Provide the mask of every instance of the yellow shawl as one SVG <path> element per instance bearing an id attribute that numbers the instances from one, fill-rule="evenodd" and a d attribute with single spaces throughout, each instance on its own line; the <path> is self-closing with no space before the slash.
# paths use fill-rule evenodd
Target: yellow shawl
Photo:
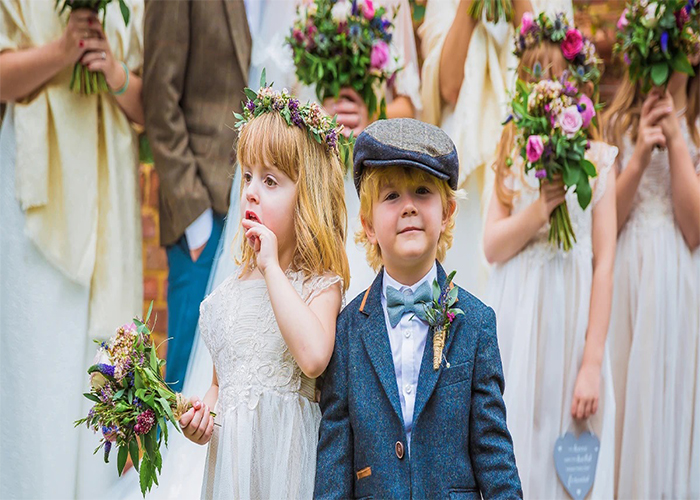
<path id="1" fill-rule="evenodd" d="M 16 166 L 16 196 L 25 214 L 25 232 L 49 261 L 73 281 L 90 288 L 89 332 L 92 337 L 105 337 L 141 310 L 142 291 L 141 245 L 138 185 L 138 152 L 135 132 L 111 95 L 82 96 L 69 90 L 72 67 L 67 67 L 35 93 L 14 105 L 14 117 L 17 155 Z M 45 44 L 61 37 L 69 13 L 59 17 L 53 0 L 0 0 L 0 51 L 24 49 Z M 131 19 L 128 27 L 124 26 L 117 2 L 108 5 L 106 19 L 106 34 L 115 58 L 125 62 L 132 72 L 140 72 L 142 61 L 143 0 L 129 0 Z"/>

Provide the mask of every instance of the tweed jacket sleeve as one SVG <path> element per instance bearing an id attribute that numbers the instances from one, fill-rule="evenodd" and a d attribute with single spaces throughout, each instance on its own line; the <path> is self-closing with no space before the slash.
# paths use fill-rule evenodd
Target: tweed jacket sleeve
<path id="1" fill-rule="evenodd" d="M 496 318 L 493 309 L 485 308 L 482 317 L 475 363 L 470 416 L 470 444 L 474 474 L 483 497 L 490 499 L 522 498 L 523 495 L 515 461 L 512 440 L 506 424 L 506 408 L 502 397 L 504 389 L 504 379 L 496 331 Z"/>
<path id="2" fill-rule="evenodd" d="M 348 331 L 348 307 L 345 314 L 341 313 L 338 319 L 334 351 L 327 369 L 321 395 L 320 406 L 322 413 L 317 458 L 314 499 L 349 498 L 353 496 L 353 478 L 354 464 L 353 433 L 349 418 L 348 403 Z"/>
<path id="3" fill-rule="evenodd" d="M 190 147 L 190 140 L 184 113 L 181 107 L 190 51 L 190 21 L 191 1 L 148 0 L 146 4 L 144 26 L 144 57 L 143 94 L 146 128 L 154 158 L 154 164 L 159 177 L 161 193 L 170 210 L 176 234 L 182 235 L 187 227 L 211 205 L 209 193 L 198 173 L 197 161 Z M 206 78 L 206 74 L 198 77 Z"/>

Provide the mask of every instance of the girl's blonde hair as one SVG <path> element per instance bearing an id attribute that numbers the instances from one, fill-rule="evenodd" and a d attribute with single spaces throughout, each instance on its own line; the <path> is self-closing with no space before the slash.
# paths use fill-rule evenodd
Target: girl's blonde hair
<path id="1" fill-rule="evenodd" d="M 450 214 L 450 206 L 456 199 L 456 192 L 450 188 L 448 182 L 437 178 L 422 170 L 408 167 L 389 167 L 385 168 L 368 168 L 363 175 L 359 194 L 360 200 L 360 218 L 371 223 L 374 203 L 378 200 L 380 191 L 389 184 L 400 189 L 408 187 L 412 188 L 428 184 L 436 186 L 442 202 L 443 218 Z M 376 271 L 380 270 L 383 264 L 380 246 L 370 242 L 363 228 L 359 228 L 355 235 L 355 242 L 364 246 L 368 263 Z M 439 237 L 436 257 L 438 261 L 444 260 L 446 253 L 452 245 L 456 214 L 456 209 L 450 217 L 446 228 Z"/>
<path id="2" fill-rule="evenodd" d="M 641 89 L 641 82 L 633 83 L 626 73 L 603 119 L 606 140 L 619 148 L 622 154 L 625 135 L 629 133 L 633 142 L 637 140 L 641 111 L 645 96 Z M 695 76 L 689 78 L 687 83 L 686 92 L 688 97 L 686 113 L 686 121 L 693 141 L 696 146 L 700 148 L 700 133 L 695 124 L 700 114 L 700 64 L 694 67 Z"/>
<path id="3" fill-rule="evenodd" d="M 276 167 L 296 183 L 296 198 L 294 210 L 294 231 L 296 244 L 292 265 L 293 271 L 302 271 L 309 276 L 331 273 L 342 277 L 345 291 L 349 285 L 350 273 L 345 248 L 347 221 L 343 179 L 344 170 L 338 157 L 325 146 L 314 141 L 303 128 L 288 125 L 278 113 L 270 112 L 258 116 L 245 125 L 241 131 L 237 146 L 237 157 L 240 165 L 263 165 Z M 240 253 L 236 258 L 236 263 L 247 269 L 253 269 L 255 262 L 255 253 L 244 238 L 240 238 Z"/>
<path id="4" fill-rule="evenodd" d="M 504 128 L 496 152 L 496 159 L 493 165 L 495 172 L 495 192 L 500 202 L 511 209 L 515 192 L 505 184 L 509 176 L 514 175 L 508 163 L 514 152 L 516 136 L 516 126 L 512 120 Z M 536 46 L 526 49 L 523 53 L 517 69 L 518 78 L 527 82 L 536 81 L 531 72 L 536 63 L 545 60 L 549 60 L 552 67 L 549 72 L 558 73 L 567 70 L 568 64 L 561 51 L 560 44 L 549 41 L 544 41 Z M 592 138 L 596 138 L 600 135 L 595 127 L 591 126 L 590 130 Z M 592 99 L 595 103 L 597 99 L 593 95 Z"/>

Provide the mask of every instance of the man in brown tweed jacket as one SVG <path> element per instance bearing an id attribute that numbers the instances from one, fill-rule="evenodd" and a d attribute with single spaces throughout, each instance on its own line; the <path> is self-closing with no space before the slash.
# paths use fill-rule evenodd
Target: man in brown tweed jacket
<path id="1" fill-rule="evenodd" d="M 182 387 L 199 314 L 199 304 L 203 298 L 228 206 L 235 161 L 233 122 L 233 111 L 239 112 L 249 69 L 251 42 L 243 0 L 146 0 L 144 26 L 144 61 L 143 96 L 147 131 L 160 183 L 160 238 L 167 251 L 169 267 L 168 310 L 168 346 L 166 379 L 178 392 Z"/>

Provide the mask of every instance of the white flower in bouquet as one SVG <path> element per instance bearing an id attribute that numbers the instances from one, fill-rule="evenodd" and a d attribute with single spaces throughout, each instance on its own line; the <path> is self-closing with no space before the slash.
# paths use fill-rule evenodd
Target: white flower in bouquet
<path id="1" fill-rule="evenodd" d="M 331 15 L 334 21 L 339 23 L 346 22 L 352 11 L 352 5 L 350 1 L 344 0 L 339 0 L 333 7 L 331 10 Z"/>

